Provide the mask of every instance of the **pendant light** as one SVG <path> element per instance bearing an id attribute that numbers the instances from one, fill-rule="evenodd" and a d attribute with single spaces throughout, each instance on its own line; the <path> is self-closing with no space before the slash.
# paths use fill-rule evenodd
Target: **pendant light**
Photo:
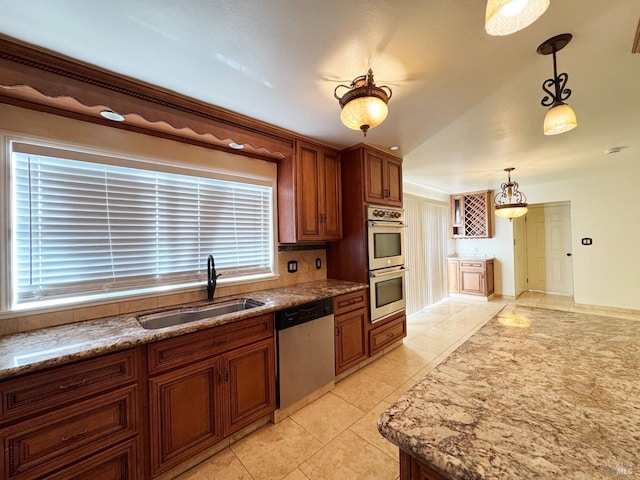
<path id="1" fill-rule="evenodd" d="M 528 210 L 528 205 L 526 202 L 526 197 L 523 193 L 519 191 L 519 186 L 517 182 L 511 180 L 510 173 L 516 168 L 512 167 L 503 169 L 508 173 L 508 181 L 501 184 L 501 191 L 495 196 L 495 214 L 501 217 L 511 219 L 525 215 Z"/>
<path id="2" fill-rule="evenodd" d="M 547 9 L 551 0 L 488 0 L 487 4 L 485 22 L 485 29 L 489 35 L 500 36 L 512 34 L 530 25 L 542 15 Z"/>
<path id="3" fill-rule="evenodd" d="M 374 82 L 372 69 L 369 69 L 368 74 L 357 77 L 353 80 L 350 86 L 344 85 L 338 85 L 334 91 L 334 96 L 339 102 L 342 110 L 340 118 L 344 125 L 351 129 L 357 130 L 361 130 L 366 137 L 368 130 L 381 124 L 387 116 L 388 112 L 387 104 L 392 95 L 392 90 L 386 86 L 377 87 Z M 337 95 L 338 88 L 347 88 L 348 90 L 341 97 Z"/>
<path id="4" fill-rule="evenodd" d="M 572 34 L 566 33 L 552 37 L 538 46 L 537 52 L 542 55 L 552 55 L 553 59 L 554 77 L 543 82 L 542 87 L 546 94 L 541 101 L 541 105 L 551 107 L 545 116 L 543 130 L 545 135 L 555 135 L 569 131 L 577 126 L 577 120 L 574 110 L 567 104 L 563 102 L 570 97 L 572 92 L 566 86 L 569 77 L 567 73 L 558 74 L 557 69 L 556 52 L 565 47 L 572 40 Z"/>

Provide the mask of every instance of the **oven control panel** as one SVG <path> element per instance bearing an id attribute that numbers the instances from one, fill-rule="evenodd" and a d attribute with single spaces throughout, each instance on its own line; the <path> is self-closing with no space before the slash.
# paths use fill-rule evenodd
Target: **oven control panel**
<path id="1" fill-rule="evenodd" d="M 367 220 L 377 220 L 399 222 L 404 222 L 404 210 L 400 209 L 388 208 L 383 207 L 369 206 L 367 213 Z"/>

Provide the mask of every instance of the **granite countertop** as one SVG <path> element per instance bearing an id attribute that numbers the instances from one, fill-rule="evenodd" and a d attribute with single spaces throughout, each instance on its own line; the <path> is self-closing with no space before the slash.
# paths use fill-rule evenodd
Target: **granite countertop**
<path id="1" fill-rule="evenodd" d="M 614 479 L 640 475 L 640 321 L 533 308 L 508 306 L 381 415 L 378 421 L 378 429 L 384 437 L 423 463 L 453 479 Z"/>
<path id="2" fill-rule="evenodd" d="M 336 296 L 366 288 L 366 284 L 356 283 L 338 280 L 324 280 L 214 299 L 214 302 L 222 302 L 237 298 L 250 298 L 265 304 L 248 310 L 223 315 L 210 319 L 196 321 L 181 325 L 154 330 L 147 330 L 141 327 L 135 316 L 169 310 L 177 310 L 179 306 L 74 323 L 22 333 L 0 337 L 0 379 L 131 347 L 221 325 L 230 323 L 317 300 Z M 210 304 L 207 302 L 182 306 L 191 307 Z"/>

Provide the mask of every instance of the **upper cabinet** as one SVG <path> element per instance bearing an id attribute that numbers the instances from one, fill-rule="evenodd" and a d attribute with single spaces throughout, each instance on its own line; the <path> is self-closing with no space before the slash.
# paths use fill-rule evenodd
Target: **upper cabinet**
<path id="1" fill-rule="evenodd" d="M 402 160 L 390 155 L 386 155 L 368 148 L 363 148 L 363 152 L 365 161 L 365 202 L 370 203 L 402 207 Z"/>
<path id="2" fill-rule="evenodd" d="M 341 173 L 341 165 L 339 153 L 334 150 L 307 142 L 297 141 L 295 158 L 289 157 L 280 161 L 278 168 L 278 177 L 279 241 L 283 243 L 293 243 L 303 241 L 314 241 L 337 240 L 342 238 Z"/>
<path id="3" fill-rule="evenodd" d="M 484 191 L 472 192 L 450 195 L 451 209 L 451 234 L 452 238 L 489 238 L 493 237 L 492 228 L 491 203 L 492 191 L 488 190 Z"/>
<path id="4" fill-rule="evenodd" d="M 343 167 L 344 189 L 358 188 L 361 184 L 364 188 L 362 200 L 366 203 L 380 205 L 402 207 L 402 159 L 363 144 L 360 144 L 342 151 L 341 155 L 343 162 L 348 162 L 351 168 L 348 169 L 351 175 L 347 176 Z"/>

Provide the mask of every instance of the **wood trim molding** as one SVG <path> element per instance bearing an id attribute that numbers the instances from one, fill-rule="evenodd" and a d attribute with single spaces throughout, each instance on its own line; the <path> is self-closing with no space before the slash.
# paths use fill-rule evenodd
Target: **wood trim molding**
<path id="1" fill-rule="evenodd" d="M 277 160 L 293 154 L 295 134 L 287 131 L 191 98 L 52 53 L 0 35 L 0 102 L 8 103 L 81 119 L 117 128 L 139 131 L 174 139 L 179 139 L 236 152 L 228 146 L 232 142 L 244 145 L 243 153 Z M 114 122 L 103 119 L 100 115 L 101 110 L 112 110 L 124 116 L 125 122 Z"/>

